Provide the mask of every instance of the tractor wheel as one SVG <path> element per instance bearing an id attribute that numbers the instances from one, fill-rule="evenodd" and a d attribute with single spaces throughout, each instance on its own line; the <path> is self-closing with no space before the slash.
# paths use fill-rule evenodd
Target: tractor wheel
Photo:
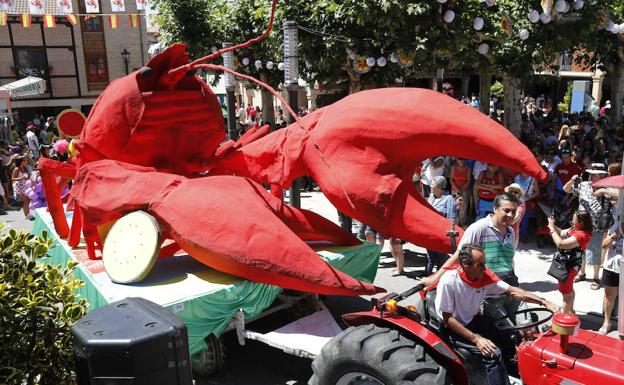
<path id="1" fill-rule="evenodd" d="M 449 383 L 446 370 L 438 365 L 425 351 L 422 345 L 401 335 L 398 331 L 369 324 L 361 326 L 348 328 L 327 343 L 312 363 L 313 375 L 309 381 L 309 385 L 406 385 L 413 384 L 423 385 Z"/>
<path id="2" fill-rule="evenodd" d="M 194 354 L 191 358 L 192 366 L 193 371 L 198 375 L 203 376 L 208 376 L 217 372 L 223 367 L 225 360 L 225 349 L 221 339 L 213 334 L 210 334 L 205 340 L 207 347 L 206 349 Z"/>

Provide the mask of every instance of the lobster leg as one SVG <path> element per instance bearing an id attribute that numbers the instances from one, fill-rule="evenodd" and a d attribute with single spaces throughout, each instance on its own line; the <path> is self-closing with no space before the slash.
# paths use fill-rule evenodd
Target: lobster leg
<path id="1" fill-rule="evenodd" d="M 39 169 L 49 210 L 52 217 L 55 228 L 60 238 L 67 238 L 70 232 L 62 202 L 60 192 L 57 185 L 55 176 L 60 176 L 66 179 L 74 179 L 77 170 L 72 166 L 42 157 L 38 162 L 38 169 Z"/>
<path id="2" fill-rule="evenodd" d="M 82 226 L 81 213 L 79 206 L 75 205 L 74 208 L 71 228 L 69 237 L 68 242 L 69 247 L 75 247 L 79 244 Z"/>

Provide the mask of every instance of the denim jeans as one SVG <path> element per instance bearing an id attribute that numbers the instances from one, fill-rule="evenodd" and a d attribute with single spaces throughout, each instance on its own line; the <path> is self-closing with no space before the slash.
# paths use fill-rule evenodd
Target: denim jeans
<path id="1" fill-rule="evenodd" d="M 474 344 L 460 336 L 448 328 L 443 328 L 443 336 L 455 347 L 464 349 L 479 358 L 485 370 L 488 385 L 510 385 L 509 379 L 500 348 L 497 348 L 494 357 L 486 357 L 481 352 Z M 497 340 L 501 341 L 504 337 L 495 333 L 490 321 L 487 318 L 477 314 L 470 323 L 464 326 L 469 330 L 491 340 L 497 345 Z"/>
<path id="2" fill-rule="evenodd" d="M 444 253 L 436 252 L 431 250 L 427 250 L 427 264 L 425 270 L 425 276 L 428 276 L 432 274 L 435 265 L 439 270 L 442 266 L 449 258 L 448 254 Z"/>

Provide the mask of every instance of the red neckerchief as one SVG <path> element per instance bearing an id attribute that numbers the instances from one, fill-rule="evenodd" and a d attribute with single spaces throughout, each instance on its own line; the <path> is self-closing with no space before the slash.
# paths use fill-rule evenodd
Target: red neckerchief
<path id="1" fill-rule="evenodd" d="M 469 280 L 464 271 L 464 270 L 459 268 L 460 266 L 458 263 L 449 267 L 448 270 L 456 270 L 459 276 L 465 283 L 474 288 L 478 289 L 497 282 L 501 279 L 497 276 L 490 270 L 486 268 L 484 273 L 481 278 L 475 281 Z"/>

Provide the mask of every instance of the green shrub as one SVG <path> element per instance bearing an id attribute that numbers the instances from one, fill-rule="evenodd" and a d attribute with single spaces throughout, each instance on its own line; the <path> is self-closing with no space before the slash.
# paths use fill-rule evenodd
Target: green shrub
<path id="1" fill-rule="evenodd" d="M 74 383 L 71 325 L 85 314 L 87 306 L 84 299 L 80 299 L 73 293 L 84 283 L 73 277 L 72 273 L 75 263 L 71 261 L 65 269 L 38 263 L 37 258 L 46 257 L 48 251 L 53 245 L 54 240 L 48 238 L 45 232 L 41 237 L 15 230 L 4 231 L 4 225 L 0 225 L 0 384 L 70 384 Z"/>
<path id="2" fill-rule="evenodd" d="M 495 83 L 491 85 L 491 89 L 490 90 L 491 94 L 495 96 L 499 99 L 503 99 L 504 95 L 504 86 L 501 82 L 497 81 Z"/>

